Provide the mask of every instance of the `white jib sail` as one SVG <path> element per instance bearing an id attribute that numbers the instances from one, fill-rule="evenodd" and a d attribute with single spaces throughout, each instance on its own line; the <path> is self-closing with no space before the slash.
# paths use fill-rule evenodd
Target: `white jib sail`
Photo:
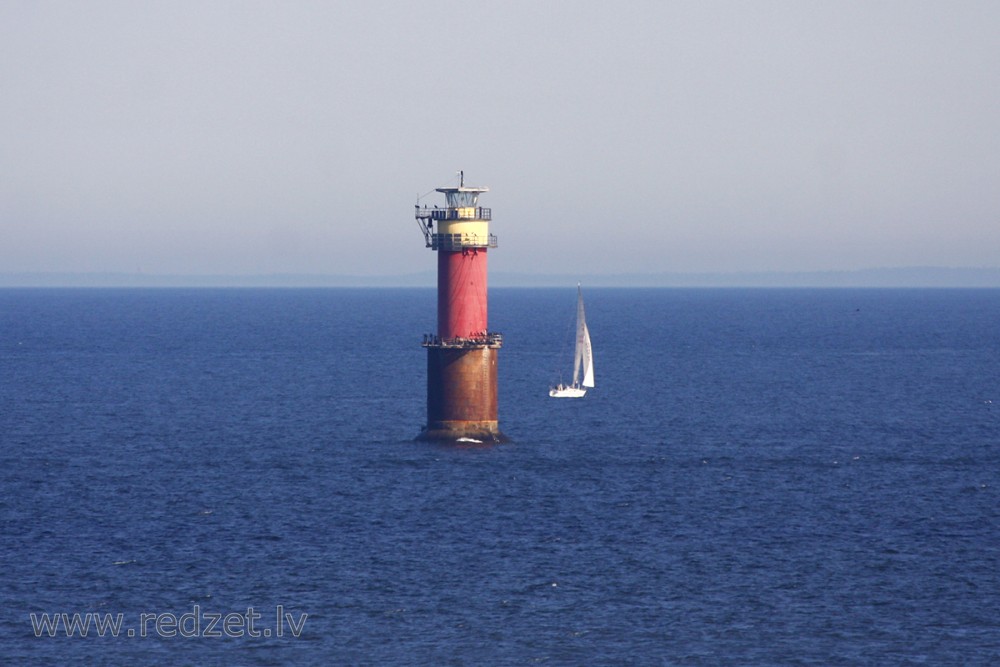
<path id="1" fill-rule="evenodd" d="M 594 387 L 594 381 L 593 358 L 591 343 L 588 329 L 584 323 L 583 332 L 584 344 L 582 354 L 583 376 L 582 386 L 587 387 Z"/>

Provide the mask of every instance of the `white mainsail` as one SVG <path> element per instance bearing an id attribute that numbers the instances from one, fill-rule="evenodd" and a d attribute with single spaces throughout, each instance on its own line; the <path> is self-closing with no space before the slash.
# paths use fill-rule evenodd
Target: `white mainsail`
<path id="1" fill-rule="evenodd" d="M 574 385 L 581 384 L 585 387 L 594 387 L 593 355 L 590 337 L 586 322 L 582 293 L 578 287 L 577 327 L 573 381 Z M 581 369 L 583 373 L 583 378 L 581 382 Z"/>

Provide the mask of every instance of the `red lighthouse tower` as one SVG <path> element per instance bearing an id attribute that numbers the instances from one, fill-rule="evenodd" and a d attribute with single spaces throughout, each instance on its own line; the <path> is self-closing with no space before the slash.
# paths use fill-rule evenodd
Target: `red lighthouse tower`
<path id="1" fill-rule="evenodd" d="M 437 252 L 437 334 L 426 334 L 423 345 L 427 350 L 427 423 L 417 439 L 424 440 L 471 440 L 485 442 L 500 442 L 506 440 L 498 425 L 497 358 L 502 339 L 500 334 L 489 331 L 487 321 L 487 250 L 498 247 L 496 237 L 489 233 L 491 209 L 478 206 L 478 195 L 488 191 L 488 187 L 468 187 L 464 185 L 464 174 L 460 172 L 460 186 L 437 188 L 446 198 L 446 208 L 417 206 L 415 215 L 424 235 L 427 247 Z"/>

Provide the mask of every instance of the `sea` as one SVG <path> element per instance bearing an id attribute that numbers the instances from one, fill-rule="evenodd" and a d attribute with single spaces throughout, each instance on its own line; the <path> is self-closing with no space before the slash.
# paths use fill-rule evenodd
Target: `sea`
<path id="1" fill-rule="evenodd" d="M 499 358 L 500 426 L 511 442 L 495 445 L 415 443 L 425 417 L 426 354 L 419 343 L 436 322 L 434 289 L 0 289 L 0 664 L 13 665 L 1000 665 L 1000 289 L 583 289 L 598 385 L 582 399 L 550 399 L 548 385 L 570 377 L 577 286 L 562 288 L 498 288 L 490 290 L 490 328 L 505 335 Z"/>

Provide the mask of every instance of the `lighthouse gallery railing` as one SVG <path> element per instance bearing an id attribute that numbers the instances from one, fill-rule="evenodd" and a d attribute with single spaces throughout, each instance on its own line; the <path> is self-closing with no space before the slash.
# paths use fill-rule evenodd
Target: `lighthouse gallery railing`
<path id="1" fill-rule="evenodd" d="M 416 218 L 420 219 L 439 220 L 456 220 L 460 219 L 479 220 L 491 220 L 491 209 L 486 207 L 438 208 L 416 208 Z"/>

